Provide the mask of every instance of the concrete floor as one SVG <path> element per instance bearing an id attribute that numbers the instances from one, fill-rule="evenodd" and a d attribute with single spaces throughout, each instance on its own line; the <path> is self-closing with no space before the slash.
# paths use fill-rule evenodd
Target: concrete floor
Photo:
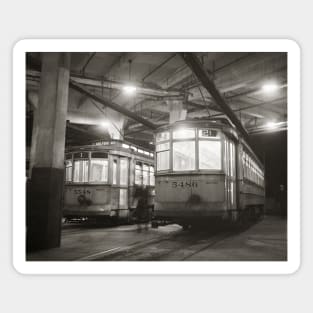
<path id="1" fill-rule="evenodd" d="M 213 231 L 195 230 L 183 231 L 181 227 L 177 225 L 162 226 L 157 229 L 150 229 L 138 232 L 137 225 L 129 225 L 113 227 L 102 227 L 74 224 L 65 224 L 62 231 L 62 243 L 60 248 L 41 251 L 27 255 L 27 261 L 89 261 L 93 260 L 102 261 L 108 260 L 113 261 L 156 261 L 168 260 L 177 261 L 262 261 L 282 261 L 287 260 L 287 220 L 277 217 L 265 217 L 263 220 L 243 231 L 237 232 L 227 230 Z"/>

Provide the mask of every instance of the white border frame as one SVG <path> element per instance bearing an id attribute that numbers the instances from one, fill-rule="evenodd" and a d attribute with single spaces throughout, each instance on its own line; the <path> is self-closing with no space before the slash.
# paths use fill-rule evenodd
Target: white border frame
<path id="1" fill-rule="evenodd" d="M 13 266 L 19 273 L 28 274 L 292 274 L 300 268 L 300 48 L 295 41 L 284 39 L 77 39 L 25 39 L 16 43 L 13 49 L 13 184 Z M 266 261 L 250 262 L 246 261 L 226 262 L 217 261 L 167 262 L 114 262 L 110 261 L 96 262 L 77 262 L 26 261 L 25 254 L 26 231 L 25 226 L 26 214 L 25 205 L 26 201 L 25 188 L 25 105 L 26 78 L 25 59 L 25 52 L 42 52 L 140 52 L 244 52 L 288 52 L 288 173 L 288 261 Z"/>

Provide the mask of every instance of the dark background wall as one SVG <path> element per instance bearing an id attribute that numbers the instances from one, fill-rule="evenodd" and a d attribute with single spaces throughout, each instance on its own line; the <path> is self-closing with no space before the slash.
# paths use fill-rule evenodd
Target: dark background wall
<path id="1" fill-rule="evenodd" d="M 287 131 L 281 131 L 281 132 L 253 135 L 252 140 L 255 146 L 256 152 L 265 166 L 266 192 L 267 199 L 273 199 L 276 203 L 276 208 L 268 208 L 269 210 L 279 214 L 286 215 L 287 209 L 287 138 Z"/>

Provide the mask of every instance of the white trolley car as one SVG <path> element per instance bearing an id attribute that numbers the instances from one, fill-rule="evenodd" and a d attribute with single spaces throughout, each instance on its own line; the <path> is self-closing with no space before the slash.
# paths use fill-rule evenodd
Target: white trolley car
<path id="1" fill-rule="evenodd" d="M 101 220 L 130 221 L 141 197 L 146 197 L 146 204 L 151 213 L 153 209 L 154 197 L 154 184 L 155 186 L 153 153 L 132 144 L 120 141 L 99 141 L 92 145 L 72 147 L 66 150 L 65 171 L 65 184 L 63 218 L 68 219 L 83 218 Z"/>
<path id="2" fill-rule="evenodd" d="M 206 119 L 179 121 L 173 124 L 158 129 L 155 136 L 156 154 L 156 194 L 154 215 L 157 220 L 169 220 L 188 228 L 191 224 L 204 223 L 214 219 L 226 220 L 240 223 L 248 219 L 257 218 L 263 214 L 265 195 L 264 169 L 262 164 L 249 146 L 240 136 L 228 119 Z"/>

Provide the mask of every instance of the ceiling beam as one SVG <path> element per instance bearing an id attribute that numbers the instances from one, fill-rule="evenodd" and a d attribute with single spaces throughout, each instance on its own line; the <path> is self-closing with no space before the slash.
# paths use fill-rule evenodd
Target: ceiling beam
<path id="1" fill-rule="evenodd" d="M 88 58 L 83 66 L 81 70 L 82 73 L 84 74 L 87 67 L 90 62 L 96 54 L 96 52 L 91 53 L 88 57 Z"/>
<path id="2" fill-rule="evenodd" d="M 115 81 L 106 79 L 102 79 L 94 77 L 88 77 L 72 73 L 71 74 L 71 80 L 79 84 L 97 88 L 114 89 L 122 90 L 125 86 L 125 82 L 119 81 Z M 154 96 L 162 98 L 163 97 L 184 97 L 185 93 L 178 91 L 168 90 L 160 88 L 142 87 L 136 85 L 136 92 L 140 94 Z M 41 73 L 38 71 L 27 70 L 27 79 L 30 80 L 35 80 L 35 79 L 39 80 Z"/>
<path id="3" fill-rule="evenodd" d="M 274 104 L 280 101 L 284 101 L 288 98 L 284 97 L 280 97 L 282 98 L 278 98 L 271 101 L 261 102 L 256 104 L 250 105 L 245 106 L 237 109 L 232 109 L 233 112 L 239 112 L 254 108 L 256 108 L 262 106 Z M 212 115 L 212 117 L 216 117 L 224 115 L 224 113 L 220 113 L 222 114 L 216 114 Z"/>
<path id="4" fill-rule="evenodd" d="M 156 129 L 158 126 L 132 112 L 118 104 L 115 103 L 99 95 L 95 94 L 91 92 L 86 88 L 70 80 L 70 87 L 75 90 L 81 93 L 82 94 L 86 95 L 92 99 L 116 111 L 140 123 L 146 126 L 151 129 Z"/>
<path id="5" fill-rule="evenodd" d="M 104 137 L 97 134 L 91 132 L 93 131 L 87 130 L 79 126 L 81 124 L 73 124 L 69 122 L 68 121 L 67 126 L 69 128 L 79 132 L 85 134 L 88 139 L 92 139 L 92 138 L 96 137 L 96 139 L 101 139 Z"/>
<path id="6" fill-rule="evenodd" d="M 153 74 L 157 71 L 172 59 L 176 56 L 176 53 L 174 53 L 160 64 L 155 67 L 142 78 L 142 82 L 143 81 Z"/>
<path id="7" fill-rule="evenodd" d="M 272 127 L 268 127 L 267 125 L 261 125 L 254 127 L 248 128 L 249 134 L 252 134 L 269 133 L 281 131 L 286 131 L 288 126 L 287 121 L 282 121 L 284 122 L 274 123 L 276 124 Z"/>
<path id="8" fill-rule="evenodd" d="M 246 130 L 243 126 L 240 121 L 230 107 L 226 102 L 216 87 L 214 83 L 209 76 L 209 75 L 203 66 L 200 62 L 195 53 L 180 53 L 182 57 L 194 74 L 199 80 L 202 84 L 205 89 L 209 92 L 215 101 L 218 106 L 220 106 L 221 110 L 225 113 L 237 128 L 242 135 L 246 141 L 250 143 L 250 139 L 248 134 Z"/>

